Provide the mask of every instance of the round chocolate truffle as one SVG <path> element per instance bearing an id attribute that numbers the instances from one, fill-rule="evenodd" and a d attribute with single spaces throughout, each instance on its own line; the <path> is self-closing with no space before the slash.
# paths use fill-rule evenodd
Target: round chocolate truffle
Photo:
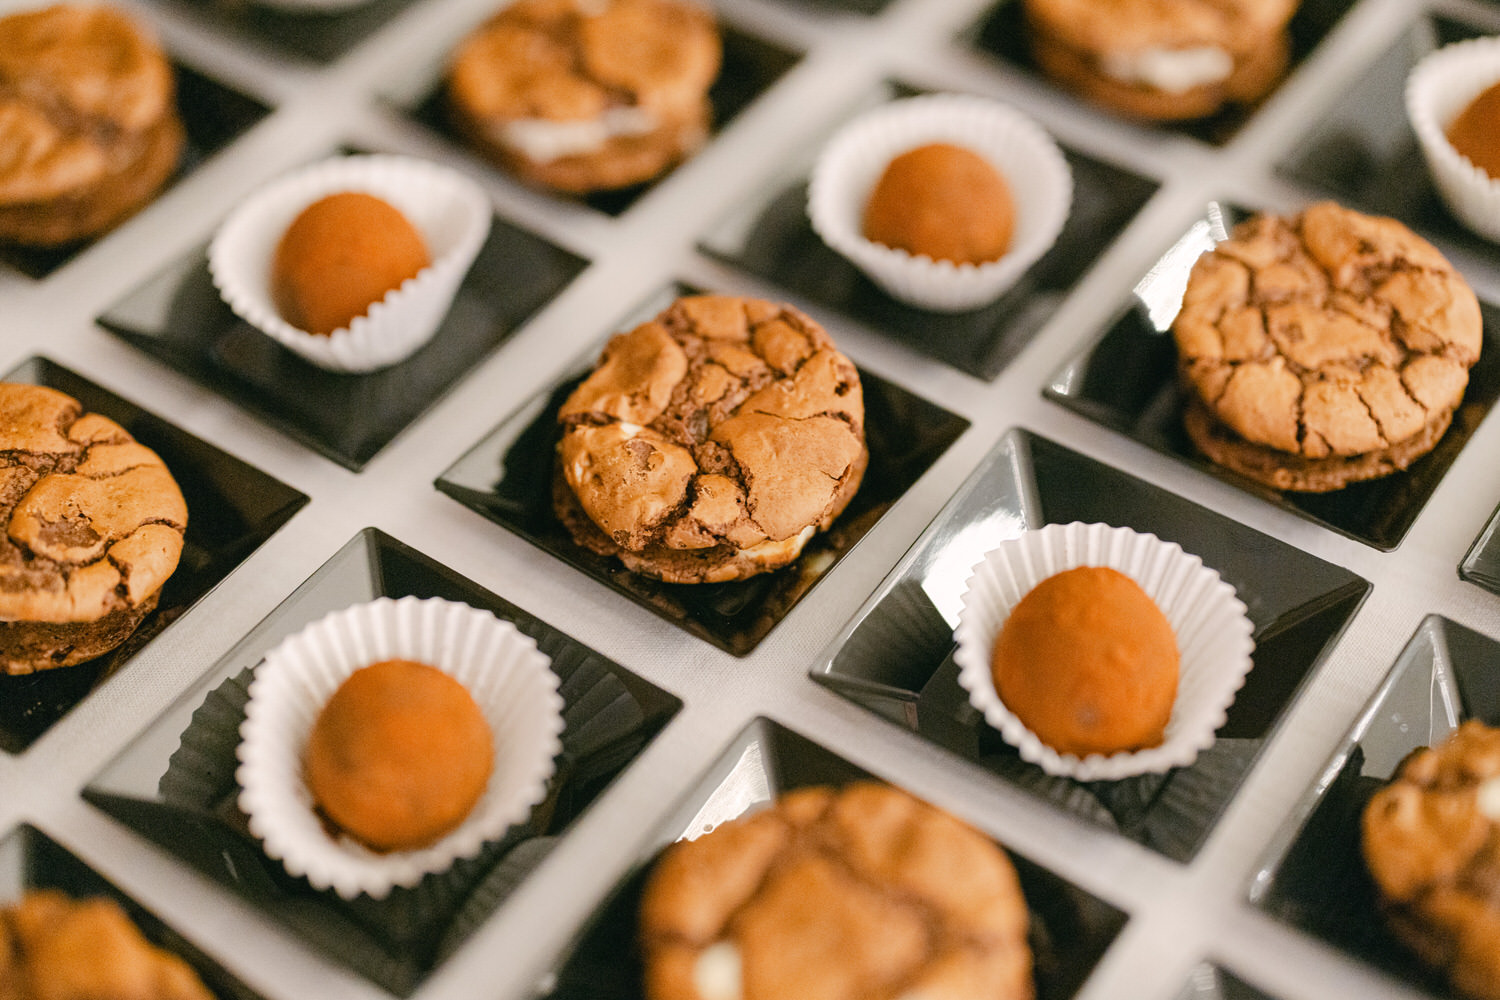
<path id="1" fill-rule="evenodd" d="M 485 792 L 493 764 L 492 731 L 466 687 L 443 671 L 427 664 L 398 659 L 382 661 L 354 672 L 333 694 L 313 724 L 304 758 L 306 781 L 320 811 L 332 825 L 375 851 L 413 850 L 430 844 L 460 825 Z"/>
<path id="2" fill-rule="evenodd" d="M 274 298 L 286 321 L 306 332 L 323 335 L 342 329 L 431 262 L 421 234 L 401 212 L 380 198 L 360 192 L 340 192 L 313 203 L 294 220 L 280 241 L 274 259 L 272 277 Z"/>
<path id="3" fill-rule="evenodd" d="M 923 145 L 898 156 L 889 163 L 872 192 L 864 213 L 863 234 L 871 241 L 935 260 L 979 264 L 997 260 L 1010 248 L 1016 212 L 1007 182 L 987 160 L 973 151 L 947 143 Z"/>
<path id="4" fill-rule="evenodd" d="M 1060 753 L 1082 756 L 1133 751 L 1161 745 L 1171 713 L 1178 683 L 1179 657 L 1175 635 L 1163 613 L 1133 579 L 1109 567 L 1077 567 L 1046 578 L 1024 596 L 1005 621 L 993 650 L 992 674 L 999 699 L 1043 742 Z"/>
<path id="5" fill-rule="evenodd" d="M 1500 82 L 1481 93 L 1469 103 L 1447 129 L 1447 137 L 1456 150 L 1493 179 L 1500 179 Z"/>

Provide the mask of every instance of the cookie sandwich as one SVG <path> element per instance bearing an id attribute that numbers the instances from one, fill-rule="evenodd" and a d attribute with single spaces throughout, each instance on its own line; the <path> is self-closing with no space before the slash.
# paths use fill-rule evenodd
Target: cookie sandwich
<path id="1" fill-rule="evenodd" d="M 176 170 L 185 139 L 175 100 L 175 77 L 150 30 L 125 13 L 107 6 L 63 4 L 0 17 L 0 150 L 0 240 L 37 247 L 57 246 L 103 233 L 145 204 Z"/>
<path id="2" fill-rule="evenodd" d="M 707 92 L 719 73 L 723 49 L 714 18 L 691 0 L 517 0 L 474 31 L 454 52 L 446 76 L 447 101 L 456 126 L 476 148 L 529 183 L 573 194 L 629 187 L 652 179 L 696 151 L 708 134 L 712 113 Z"/>
<path id="3" fill-rule="evenodd" d="M 571 393 L 557 414 L 561 427 L 553 509 L 578 544 L 599 554 L 618 557 L 629 570 L 676 584 L 738 580 L 788 565 L 816 533 L 828 528 L 858 490 L 868 461 L 859 373 L 818 324 L 792 307 L 749 298 L 706 295 L 681 298 L 652 320 L 610 339 L 595 370 Z"/>
<path id="4" fill-rule="evenodd" d="M 1287 28 L 1299 0 L 1023 0 L 1032 60 L 1051 78 L 1094 103 L 1133 117 L 1152 120 L 1181 120 L 1208 117 L 1230 104 L 1249 104 L 1265 96 L 1286 72 L 1290 43 Z"/>
<path id="5" fill-rule="evenodd" d="M 1188 399 L 1183 420 L 1194 445 L 1213 462 L 1277 490 L 1326 492 L 1402 470 L 1432 449 L 1449 426 L 1480 353 L 1483 333 L 1478 300 L 1461 275 L 1433 246 L 1393 219 L 1365 215 L 1325 201 L 1289 218 L 1265 213 L 1246 220 L 1194 265 L 1172 330 Z"/>
<path id="6" fill-rule="evenodd" d="M 954 817 L 889 786 L 864 781 L 843 788 L 809 787 L 785 794 L 764 810 L 729 821 L 705 835 L 670 846 L 651 874 L 641 903 L 640 928 L 647 1000 L 768 1000 L 793 996 L 806 1000 L 858 997 L 885 1000 L 919 996 L 936 1000 L 983 997 L 993 1000 L 1030 1000 L 1035 995 L 1028 932 L 1030 916 L 1012 861 L 999 846 Z"/>
<path id="7" fill-rule="evenodd" d="M 85 412 L 78 401 L 57 390 L 30 384 L 0 383 L 0 518 L 6 526 L 0 537 L 0 674 L 16 675 L 70 666 L 101 656 L 121 645 L 156 607 L 164 584 L 178 566 L 188 512 L 179 487 L 161 459 L 106 416 Z"/>

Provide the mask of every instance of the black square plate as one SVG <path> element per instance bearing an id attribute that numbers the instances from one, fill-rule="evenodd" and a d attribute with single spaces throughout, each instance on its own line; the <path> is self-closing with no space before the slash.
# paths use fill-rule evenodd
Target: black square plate
<path id="1" fill-rule="evenodd" d="M 169 0 L 170 6 L 220 31 L 224 31 L 244 41 L 315 63 L 328 63 L 341 56 L 413 4 L 416 0 L 367 0 L 341 10 L 284 10 L 252 0 Z"/>
<path id="2" fill-rule="evenodd" d="M 176 183 L 263 118 L 270 111 L 267 106 L 179 63 L 173 63 L 178 110 L 184 125 L 185 141 L 178 167 L 168 185 Z M 34 279 L 42 279 L 71 260 L 100 237 L 95 237 L 52 248 L 30 248 L 0 244 L 0 261 Z"/>
<path id="3" fill-rule="evenodd" d="M 511 415 L 441 475 L 436 488 L 685 630 L 736 655 L 747 655 L 770 631 L 968 427 L 968 421 L 873 374 L 861 370 L 870 460 L 858 493 L 832 527 L 809 541 L 799 559 L 781 570 L 734 582 L 711 584 L 668 584 L 631 573 L 615 559 L 600 556 L 578 545 L 552 511 L 552 482 L 558 431 L 555 415 L 560 405 L 591 370 L 600 348 L 595 348 L 584 362 Z M 679 288 L 654 298 L 617 329 L 625 330 L 659 311 L 688 289 Z"/>
<path id="4" fill-rule="evenodd" d="M 99 897 L 111 898 L 118 903 L 151 943 L 182 958 L 196 972 L 217 1000 L 260 1000 L 260 995 L 243 984 L 215 961 L 131 899 L 76 857 L 36 828 L 21 826 L 0 840 L 0 906 L 15 901 L 29 890 L 59 890 L 76 899 Z"/>
<path id="5" fill-rule="evenodd" d="M 974 46 L 981 51 L 1004 60 L 1040 77 L 1042 72 L 1031 59 L 1022 0 L 1000 0 L 974 30 Z M 1357 0 L 1303 0 L 1288 26 L 1291 42 L 1289 74 L 1307 57 Z M 1217 114 L 1201 119 L 1172 123 L 1160 123 L 1155 126 L 1184 134 L 1204 142 L 1216 145 L 1226 145 L 1255 112 L 1253 107 L 1232 105 Z"/>
<path id="6" fill-rule="evenodd" d="M 229 574 L 309 500 L 303 494 L 57 364 L 43 358 L 32 358 L 4 376 L 5 381 L 42 385 L 63 391 L 81 402 L 85 410 L 109 416 L 162 458 L 180 487 L 190 512 L 178 568 L 163 586 L 157 607 L 122 645 L 104 656 L 73 666 L 16 677 L 0 676 L 0 750 L 19 754 Z"/>
<path id="7" fill-rule="evenodd" d="M 1473 543 L 1459 567 L 1459 576 L 1496 594 L 1500 594 L 1500 536 L 1500 506 L 1490 516 L 1481 533 Z"/>
<path id="8" fill-rule="evenodd" d="M 1029 433 L 1013 429 L 979 467 L 842 632 L 811 676 L 836 692 L 1065 811 L 1186 863 L 1196 854 L 1305 682 L 1337 639 L 1371 588 L 1364 579 L 1150 484 Z M 990 548 L 1027 530 L 1077 521 L 1127 527 L 1174 542 L 1218 572 L 1247 606 L 1254 628 L 1253 666 L 1213 744 L 1189 767 L 1117 781 L 1082 782 L 1049 775 L 1021 758 L 970 704 L 957 679 L 954 633 L 971 569 Z"/>
<path id="9" fill-rule="evenodd" d="M 618 884 L 562 958 L 549 996 L 558 1000 L 639 1000 L 643 995 L 641 958 L 636 947 L 636 912 L 650 870 L 661 849 L 675 841 L 699 835 L 727 821 L 761 807 L 782 793 L 817 784 L 843 785 L 873 776 L 797 733 L 766 719 L 756 719 L 735 738 L 698 784 L 657 827 L 639 865 Z M 1015 853 L 1011 853 L 1031 912 L 1031 933 L 1038 1000 L 1063 1000 L 1077 992 L 1127 919 L 1124 913 Z"/>
<path id="10" fill-rule="evenodd" d="M 1246 983 L 1227 970 L 1216 965 L 1202 964 L 1195 968 L 1187 984 L 1175 1000 L 1275 1000 L 1271 996 Z"/>
<path id="11" fill-rule="evenodd" d="M 991 305 L 965 313 L 947 314 L 920 310 L 891 298 L 846 259 L 827 246 L 812 228 L 807 213 L 808 178 L 820 149 L 808 149 L 794 168 L 736 210 L 702 239 L 703 251 L 809 300 L 836 310 L 891 337 L 914 350 L 981 379 L 994 379 L 1050 318 L 1076 282 L 1154 194 L 1158 182 L 1070 149 L 1062 149 L 1074 176 L 1072 211 L 1055 245 L 1024 274 L 1015 286 Z M 860 112 L 895 98 L 917 93 L 909 87 L 888 83 L 860 103 Z"/>
<path id="12" fill-rule="evenodd" d="M 713 133 L 721 131 L 745 108 L 768 89 L 797 62 L 800 56 L 770 41 L 748 34 L 722 19 L 719 25 L 723 44 L 723 59 L 720 72 L 709 93 Z M 442 135 L 447 141 L 467 151 L 467 144 L 452 122 L 447 108 L 445 76 L 439 76 L 412 105 L 409 114 L 423 126 Z M 581 197 L 582 202 L 597 211 L 612 216 L 620 216 L 644 194 L 663 179 L 664 176 L 623 189 L 594 193 Z M 477 152 L 469 152 L 470 158 L 485 169 L 498 171 L 502 169 L 483 160 Z M 558 197 L 567 197 L 566 193 L 556 192 Z"/>
<path id="13" fill-rule="evenodd" d="M 544 622 L 372 528 L 355 537 L 221 659 L 84 790 L 85 798 L 244 898 L 299 937 L 388 990 L 407 996 L 488 917 L 544 858 L 552 844 L 681 707 L 681 702 Z M 547 797 L 526 822 L 446 873 L 377 901 L 365 895 L 350 902 L 288 875 L 248 832 L 237 806 L 236 750 L 248 685 L 265 649 L 329 612 L 383 596 L 395 597 L 441 597 L 491 611 L 535 639 L 561 680 L 564 709 L 563 749 Z"/>
<path id="14" fill-rule="evenodd" d="M 110 307 L 96 322 L 126 341 L 221 394 L 288 435 L 355 472 L 575 278 L 587 261 L 497 217 L 451 308 L 432 340 L 404 361 L 374 372 L 359 374 L 332 373 L 307 362 L 236 316 L 218 295 L 207 266 L 206 247 L 195 250 Z"/>
<path id="15" fill-rule="evenodd" d="M 1276 167 L 1280 173 L 1298 182 L 1329 193 L 1342 202 L 1376 214 L 1392 216 L 1421 231 L 1472 252 L 1480 260 L 1494 261 L 1497 247 L 1467 229 L 1446 208 L 1430 176 L 1417 139 L 1407 117 L 1404 94 L 1408 74 L 1420 59 L 1441 46 L 1481 35 L 1500 33 L 1500 20 L 1492 18 L 1487 28 L 1428 11 L 1419 13 L 1408 29 L 1349 86 Z"/>
<path id="16" fill-rule="evenodd" d="M 1384 926 L 1374 885 L 1363 862 L 1360 844 L 1361 815 L 1368 800 L 1394 776 L 1404 758 L 1413 750 L 1440 742 L 1465 719 L 1476 718 L 1491 726 L 1500 725 L 1500 643 L 1434 614 L 1423 621 L 1376 693 L 1272 843 L 1251 885 L 1251 901 L 1279 920 L 1436 997 L 1455 997 L 1439 977 L 1418 961 Z"/>
<path id="17" fill-rule="evenodd" d="M 1450 427 L 1436 447 L 1403 472 L 1322 494 L 1278 492 L 1215 465 L 1198 454 L 1182 426 L 1181 414 L 1185 397 L 1178 381 L 1175 348 L 1170 331 L 1188 274 L 1197 258 L 1246 213 L 1210 203 L 1206 213 L 1142 278 L 1131 302 L 1123 308 L 1102 336 L 1069 362 L 1053 378 L 1044 394 L 1073 410 L 1165 454 L 1187 462 L 1258 495 L 1277 506 L 1384 551 L 1394 550 L 1500 393 L 1500 309 L 1481 301 L 1485 344 L 1479 361 L 1471 370 L 1468 388 Z"/>

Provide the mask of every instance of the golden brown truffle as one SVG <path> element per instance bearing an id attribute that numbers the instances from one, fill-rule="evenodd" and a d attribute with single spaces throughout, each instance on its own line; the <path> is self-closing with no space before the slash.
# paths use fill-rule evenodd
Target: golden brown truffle
<path id="1" fill-rule="evenodd" d="M 295 219 L 278 245 L 272 270 L 273 296 L 284 318 L 299 329 L 324 336 L 343 328 L 431 262 L 422 235 L 395 207 L 369 194 L 343 191 L 314 202 Z"/>
<path id="2" fill-rule="evenodd" d="M 1174 702 L 1178 680 L 1179 657 L 1173 629 L 1151 598 L 1129 577 L 1108 567 L 1077 567 L 1045 579 L 1020 600 L 1004 624 L 993 650 L 992 673 L 999 698 L 1038 738 L 1058 752 L 1080 756 L 1138 750 L 1160 745 Z"/>
<path id="3" fill-rule="evenodd" d="M 940 143 L 915 148 L 892 159 L 874 188 L 865 210 L 862 233 L 871 241 L 937 260 L 977 264 L 997 260 L 1010 248 L 1016 211 L 1006 181 L 987 160 L 966 148 Z"/>
<path id="4" fill-rule="evenodd" d="M 409 850 L 430 844 L 461 824 L 485 791 L 493 764 L 492 735 L 486 720 L 464 685 L 435 667 L 407 660 L 385 660 L 354 672 L 331 697 L 313 724 L 305 755 L 306 780 L 320 811 L 335 827 L 376 851 Z"/>
<path id="5" fill-rule="evenodd" d="M 1478 95 L 1458 116 L 1448 128 L 1447 137 L 1456 150 L 1493 179 L 1500 179 L 1500 82 Z"/>

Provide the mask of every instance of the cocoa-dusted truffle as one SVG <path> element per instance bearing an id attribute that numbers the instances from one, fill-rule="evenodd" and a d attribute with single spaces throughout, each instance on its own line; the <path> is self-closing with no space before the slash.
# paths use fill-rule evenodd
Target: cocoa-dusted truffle
<path id="1" fill-rule="evenodd" d="M 944 142 L 914 148 L 894 158 L 886 167 L 867 202 L 863 220 L 863 235 L 872 241 L 916 255 L 959 263 L 981 264 L 999 259 L 1010 246 L 1015 220 L 1015 207 L 1006 181 L 985 158 L 968 149 Z"/>
<path id="2" fill-rule="evenodd" d="M 1060 753 L 1082 756 L 1139 750 L 1161 745 L 1176 695 L 1180 662 L 1175 635 L 1163 613 L 1133 579 L 1109 567 L 1077 567 L 1048 577 L 1026 594 L 1007 618 L 993 648 L 992 672 L 997 694 L 1007 707 L 1043 742 Z"/>
<path id="3" fill-rule="evenodd" d="M 314 202 L 293 221 L 277 247 L 272 269 L 273 297 L 287 322 L 309 333 L 325 335 L 344 328 L 405 281 L 416 276 L 431 260 L 421 233 L 400 211 L 379 198 L 360 192 L 340 192 Z"/>
<path id="4" fill-rule="evenodd" d="M 311 729 L 304 760 L 306 779 L 318 809 L 336 828 L 376 851 L 409 850 L 430 844 L 460 825 L 485 792 L 493 764 L 493 736 L 486 720 L 465 686 L 441 670 L 426 664 L 397 659 L 379 662 L 352 673 L 322 708 Z"/>

